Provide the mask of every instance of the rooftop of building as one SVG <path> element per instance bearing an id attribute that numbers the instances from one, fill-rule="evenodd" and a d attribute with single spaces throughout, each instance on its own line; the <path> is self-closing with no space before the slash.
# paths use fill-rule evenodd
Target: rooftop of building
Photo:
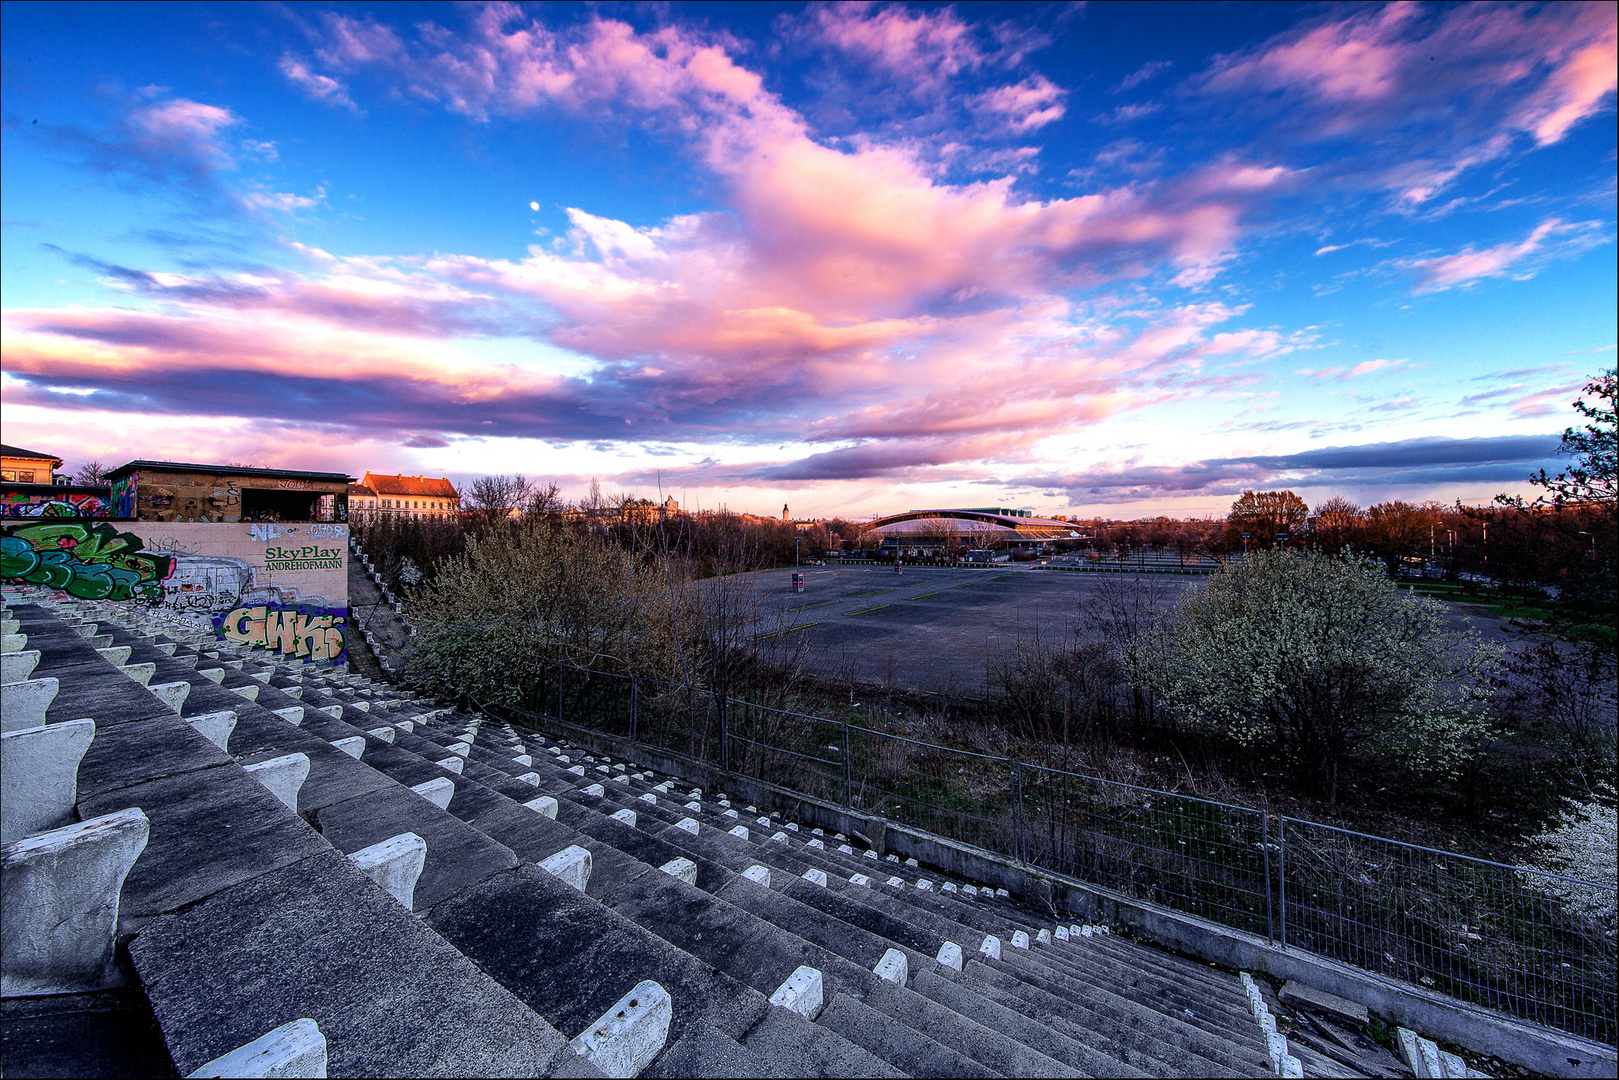
<path id="1" fill-rule="evenodd" d="M 127 463 L 107 472 L 104 477 L 110 482 L 140 470 L 155 470 L 185 473 L 203 473 L 217 475 L 230 475 L 268 479 L 296 479 L 318 481 L 351 483 L 353 478 L 342 472 L 321 472 L 237 466 L 138 459 Z"/>
<path id="2" fill-rule="evenodd" d="M 5 444 L 0 444 L 0 455 L 9 458 L 19 458 L 32 459 L 53 462 L 52 468 L 60 468 L 64 462 L 54 454 L 43 453 Z"/>
<path id="3" fill-rule="evenodd" d="M 459 492 L 447 478 L 434 478 L 419 476 L 389 475 L 367 472 L 359 485 L 368 488 L 376 495 L 445 498 L 459 498 Z"/>

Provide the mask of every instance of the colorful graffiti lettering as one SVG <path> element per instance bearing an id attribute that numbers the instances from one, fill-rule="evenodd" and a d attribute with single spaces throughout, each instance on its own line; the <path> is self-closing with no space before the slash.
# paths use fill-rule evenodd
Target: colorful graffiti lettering
<path id="1" fill-rule="evenodd" d="M 132 519 L 136 517 L 137 488 L 137 473 L 131 473 L 113 482 L 110 489 L 110 493 L 114 508 L 114 516 L 125 519 Z"/>
<path id="2" fill-rule="evenodd" d="M 119 532 L 108 523 L 40 523 L 9 527 L 0 539 L 0 580 L 20 580 L 57 589 L 79 598 L 119 600 L 144 599 L 155 603 L 163 598 L 163 582 L 174 570 L 174 557 L 143 550 L 143 540 L 131 532 Z"/>
<path id="3" fill-rule="evenodd" d="M 312 661 L 341 662 L 345 651 L 345 616 L 334 611 L 303 607 L 275 607 L 257 605 L 236 608 L 227 613 L 215 616 L 216 627 L 223 638 L 235 643 L 264 648 L 287 657 L 297 657 Z"/>
<path id="4" fill-rule="evenodd" d="M 111 517 L 111 507 L 106 501 L 93 494 L 72 493 L 45 498 L 9 492 L 0 497 L 0 515 L 13 518 Z"/>

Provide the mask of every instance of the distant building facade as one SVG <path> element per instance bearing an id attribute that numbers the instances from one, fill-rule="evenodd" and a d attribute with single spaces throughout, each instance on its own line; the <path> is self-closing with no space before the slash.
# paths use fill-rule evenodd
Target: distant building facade
<path id="1" fill-rule="evenodd" d="M 158 522 L 342 522 L 348 520 L 347 493 L 351 479 L 346 474 L 138 460 L 107 472 L 113 518 Z"/>
<path id="2" fill-rule="evenodd" d="M 367 472 L 360 482 L 349 487 L 348 494 L 351 514 L 441 520 L 455 519 L 460 512 L 460 494 L 447 478 L 378 474 Z"/>
<path id="3" fill-rule="evenodd" d="M 62 468 L 63 462 L 59 457 L 8 445 L 0 444 L 0 481 L 11 483 L 50 485 L 54 483 L 54 470 Z"/>

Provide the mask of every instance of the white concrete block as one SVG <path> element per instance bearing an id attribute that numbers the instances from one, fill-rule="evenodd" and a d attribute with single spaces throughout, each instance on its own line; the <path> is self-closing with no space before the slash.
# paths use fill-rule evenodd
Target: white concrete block
<path id="1" fill-rule="evenodd" d="M 568 773 L 582 777 L 585 775 L 585 770 L 583 766 L 575 765 L 567 770 Z"/>
<path id="2" fill-rule="evenodd" d="M 770 837 L 770 842 L 786 844 L 788 841 L 787 833 L 783 831 L 778 831 Z"/>
<path id="3" fill-rule="evenodd" d="M 570 1046 L 602 1075 L 612 1078 L 636 1077 L 663 1050 L 672 1017 L 672 1003 L 668 994 L 658 983 L 648 980 L 640 983 L 586 1030 L 570 1042 Z"/>
<path id="4" fill-rule="evenodd" d="M 790 832 L 795 832 L 799 831 L 799 825 L 795 822 L 789 822 L 785 824 L 785 829 Z"/>
<path id="5" fill-rule="evenodd" d="M 604 787 L 600 784 L 591 784 L 583 789 L 584 794 L 596 796 L 602 796 L 606 793 Z"/>
<path id="6" fill-rule="evenodd" d="M 678 878 L 690 885 L 696 885 L 697 868 L 694 862 L 684 857 L 671 860 L 659 867 L 662 872 Z"/>
<path id="7" fill-rule="evenodd" d="M 953 893 L 959 890 L 954 882 L 946 881 L 940 887 L 940 892 Z"/>
<path id="8" fill-rule="evenodd" d="M 809 868 L 801 875 L 803 879 L 822 887 L 826 887 L 828 882 L 827 876 L 824 871 L 814 868 Z"/>
<path id="9" fill-rule="evenodd" d="M 262 672 L 254 672 L 248 673 L 249 676 L 264 685 L 267 685 L 272 673 L 267 670 Z"/>
<path id="10" fill-rule="evenodd" d="M 432 802 L 441 809 L 447 809 L 455 793 L 455 783 L 447 777 L 437 777 L 431 780 L 412 786 L 411 790 Z"/>
<path id="11" fill-rule="evenodd" d="M 261 688 L 257 683 L 248 685 L 232 687 L 228 689 L 251 701 L 255 701 L 259 694 Z"/>
<path id="12" fill-rule="evenodd" d="M 889 948 L 873 970 L 876 975 L 901 987 L 906 986 L 908 977 L 908 962 L 905 954 L 897 949 Z"/>
<path id="13" fill-rule="evenodd" d="M 463 742 L 453 744 L 448 747 L 449 752 L 463 758 L 468 756 L 471 748 L 470 744 Z"/>
<path id="14" fill-rule="evenodd" d="M 69 625 L 74 627 L 81 637 L 88 639 L 96 635 L 99 628 L 97 623 L 88 621 L 74 623 L 70 621 Z"/>
<path id="15" fill-rule="evenodd" d="M 756 823 L 762 826 L 769 827 L 772 823 L 768 817 L 761 816 L 756 819 Z"/>
<path id="16" fill-rule="evenodd" d="M 530 767 L 534 764 L 532 756 L 524 753 L 520 753 L 512 758 L 512 761 L 519 766 Z"/>
<path id="17" fill-rule="evenodd" d="M 656 805 L 656 795 L 650 792 L 648 792 L 639 796 L 638 801 L 646 802 L 650 805 Z"/>
<path id="18" fill-rule="evenodd" d="M 813 838 L 807 842 L 806 847 L 810 848 L 823 849 L 824 851 L 825 846 L 824 841 L 818 838 Z"/>
<path id="19" fill-rule="evenodd" d="M 654 787 L 654 791 L 667 794 L 673 786 L 671 781 L 666 781 Z"/>
<path id="20" fill-rule="evenodd" d="M 342 719 L 342 705 L 335 705 L 318 707 L 317 710 L 324 713 L 334 719 Z"/>
<path id="21" fill-rule="evenodd" d="M 915 886 L 918 891 L 926 892 L 933 890 L 933 884 L 929 879 L 922 878 L 917 881 Z"/>
<path id="22" fill-rule="evenodd" d="M 1453 1077 L 1462 1080 L 1466 1080 L 1468 1074 L 1466 1062 L 1458 1055 L 1444 1050 L 1440 1050 L 1436 1048 L 1443 1074 L 1448 1080 Z"/>
<path id="23" fill-rule="evenodd" d="M 71 823 L 76 800 L 78 767 L 95 734 L 94 719 L 86 718 L 0 733 L 0 844 L 10 843 L 30 835 Z"/>
<path id="24" fill-rule="evenodd" d="M 976 897 L 979 891 L 975 886 L 969 885 L 962 886 L 962 891 L 966 896 Z"/>
<path id="25" fill-rule="evenodd" d="M 414 729 L 415 725 L 413 721 L 409 720 L 403 720 L 393 723 L 396 728 L 407 733 L 414 733 Z"/>
<path id="26" fill-rule="evenodd" d="M 1070 937 L 1067 927 L 1058 926 L 1053 933 L 1056 940 L 1067 941 Z"/>
<path id="27" fill-rule="evenodd" d="M 918 867 L 919 863 L 916 859 L 908 857 L 904 860 L 906 866 L 914 868 Z"/>
<path id="28" fill-rule="evenodd" d="M 131 808 L 30 836 L 0 847 L 0 993 L 7 997 L 81 992 L 103 988 L 114 975 L 113 952 L 121 891 L 126 875 L 148 843 L 149 821 L 139 808 Z"/>
<path id="29" fill-rule="evenodd" d="M 190 1074 L 188 1078 L 324 1078 L 327 1074 L 327 1042 L 313 1019 L 301 1018 L 279 1027 L 243 1046 L 211 1061 Z"/>
<path id="30" fill-rule="evenodd" d="M 538 787 L 541 782 L 541 778 L 537 772 L 530 772 L 515 778 L 519 781 L 530 784 L 532 786 Z"/>
<path id="31" fill-rule="evenodd" d="M 738 819 L 738 814 L 736 810 L 732 809 L 727 809 L 722 814 L 723 817 L 735 820 Z"/>
<path id="32" fill-rule="evenodd" d="M 998 937 L 991 935 L 985 937 L 979 951 L 983 955 L 998 960 L 1002 958 L 1002 942 Z"/>
<path id="33" fill-rule="evenodd" d="M 47 710 L 59 692 L 59 681 L 55 676 L 0 685 L 0 731 L 10 731 L 27 729 L 45 725 Z"/>
<path id="34" fill-rule="evenodd" d="M 0 640 L 0 652 L 7 653 L 13 653 L 20 652 L 26 649 L 28 634 L 6 634 Z"/>
<path id="35" fill-rule="evenodd" d="M 749 830 L 744 826 L 739 825 L 729 829 L 727 834 L 745 841 L 749 840 Z"/>
<path id="36" fill-rule="evenodd" d="M 435 761 L 434 764 L 450 772 L 458 775 L 462 774 L 464 763 L 462 758 L 451 756 L 446 758 Z"/>
<path id="37" fill-rule="evenodd" d="M 338 740 L 332 741 L 331 745 L 357 759 L 361 758 L 366 745 L 363 737 L 354 736 Z"/>
<path id="38" fill-rule="evenodd" d="M 391 744 L 394 742 L 396 735 L 395 729 L 391 727 L 379 727 L 366 730 L 366 734 L 372 736 L 385 743 Z"/>
<path id="39" fill-rule="evenodd" d="M 637 818 L 635 811 L 630 809 L 621 809 L 610 815 L 612 819 L 620 821 L 631 827 L 636 826 Z"/>
<path id="40" fill-rule="evenodd" d="M 425 863 L 427 844 L 423 838 L 413 832 L 405 832 L 348 855 L 352 863 L 408 909 L 413 909 L 414 890 Z"/>
<path id="41" fill-rule="evenodd" d="M 37 665 L 41 655 L 38 649 L 0 654 L 0 684 L 8 684 L 27 680 Z"/>
<path id="42" fill-rule="evenodd" d="M 548 796 L 541 796 L 523 803 L 524 806 L 554 820 L 557 814 L 558 804 L 555 798 Z"/>
<path id="43" fill-rule="evenodd" d="M 301 725 L 304 717 L 304 706 L 296 706 L 273 710 L 272 712 L 295 726 Z"/>
<path id="44" fill-rule="evenodd" d="M 221 666 L 216 666 L 204 669 L 199 668 L 197 673 L 202 676 L 217 684 L 221 684 L 226 670 Z"/>
<path id="45" fill-rule="evenodd" d="M 906 887 L 905 881 L 897 876 L 891 876 L 885 881 L 886 886 L 902 889 Z"/>
<path id="46" fill-rule="evenodd" d="M 818 1016 L 824 1005 L 824 986 L 822 973 L 818 970 L 807 966 L 800 966 L 792 974 L 770 997 L 770 1004 L 799 1014 L 813 1022 Z"/>
<path id="47" fill-rule="evenodd" d="M 296 814 L 298 807 L 298 795 L 310 769 L 310 760 L 304 753 L 292 753 L 245 766 L 243 768 Z"/>
<path id="48" fill-rule="evenodd" d="M 552 855 L 539 863 L 540 867 L 583 893 L 591 872 L 592 858 L 588 849 L 574 845 Z"/>
<path id="49" fill-rule="evenodd" d="M 626 785 L 630 782 L 630 777 L 626 774 L 620 774 L 616 773 L 609 777 L 610 782 L 617 782 Z"/>
<path id="50" fill-rule="evenodd" d="M 6 618 L 0 620 L 0 633 L 7 636 L 17 634 L 20 630 L 20 621 L 15 619 Z"/>
<path id="51" fill-rule="evenodd" d="M 885 857 L 887 862 L 896 863 L 900 862 L 897 854 L 889 854 Z"/>
<path id="52" fill-rule="evenodd" d="M 837 849 L 841 853 L 852 856 L 854 854 L 852 846 L 845 844 L 840 844 Z"/>
<path id="53" fill-rule="evenodd" d="M 868 848 L 867 850 L 863 852 L 862 857 L 873 860 L 877 860 L 879 857 L 876 851 Z"/>
<path id="54" fill-rule="evenodd" d="M 225 710 L 185 718 L 186 722 L 211 742 L 223 750 L 227 750 L 230 736 L 236 726 L 238 715 L 235 711 Z M 363 740 L 358 740 L 363 745 Z"/>
<path id="55" fill-rule="evenodd" d="M 132 653 L 132 646 L 112 646 L 96 649 L 98 654 L 109 661 L 115 666 L 122 667 L 129 659 Z"/>
<path id="56" fill-rule="evenodd" d="M 356 699 L 349 702 L 351 706 L 364 712 L 369 712 L 371 708 L 371 704 L 368 700 L 362 699 Z"/>
<path id="57" fill-rule="evenodd" d="M 603 774 L 610 774 L 610 771 L 608 767 L 604 765 L 597 765 L 594 770 Z"/>
<path id="58" fill-rule="evenodd" d="M 143 686 L 148 685 L 156 672 L 156 666 L 155 661 L 130 665 L 124 665 L 119 669 L 129 678 Z"/>
<path id="59" fill-rule="evenodd" d="M 170 656 L 174 656 L 177 648 L 177 642 L 172 642 L 159 643 L 154 646 L 157 650 Z"/>
<path id="60" fill-rule="evenodd" d="M 1266 1034 L 1267 1048 L 1273 1071 L 1276 1075 L 1280 1075 L 1284 1058 L 1288 1055 L 1288 1044 L 1285 1036 L 1273 1031 Z"/>
<path id="61" fill-rule="evenodd" d="M 676 823 L 675 827 L 688 832 L 693 835 L 700 835 L 699 830 L 699 823 L 694 819 L 687 817 Z"/>
<path id="62" fill-rule="evenodd" d="M 855 874 L 850 877 L 851 884 L 861 887 L 870 888 L 871 879 L 867 876 L 863 874 Z"/>
<path id="63" fill-rule="evenodd" d="M 1302 1063 L 1299 1058 L 1290 1054 L 1282 1056 L 1279 1072 L 1280 1076 L 1286 1078 L 1303 1078 Z"/>
<path id="64" fill-rule="evenodd" d="M 960 945 L 946 940 L 941 947 L 936 957 L 936 961 L 942 966 L 961 972 L 964 966 L 963 952 Z"/>
<path id="65" fill-rule="evenodd" d="M 1035 943 L 1050 946 L 1053 942 L 1053 935 L 1049 929 L 1042 928 L 1037 933 L 1035 939 Z"/>
<path id="66" fill-rule="evenodd" d="M 1009 894 L 1007 890 L 1003 888 L 998 888 L 994 890 L 994 895 L 998 898 L 1009 898 Z"/>
<path id="67" fill-rule="evenodd" d="M 689 801 L 683 805 L 683 808 L 692 812 L 700 812 L 702 808 L 700 802 L 693 801 Z"/>
<path id="68" fill-rule="evenodd" d="M 770 870 L 762 865 L 755 864 L 748 867 L 742 872 L 742 876 L 768 888 L 771 880 Z"/>

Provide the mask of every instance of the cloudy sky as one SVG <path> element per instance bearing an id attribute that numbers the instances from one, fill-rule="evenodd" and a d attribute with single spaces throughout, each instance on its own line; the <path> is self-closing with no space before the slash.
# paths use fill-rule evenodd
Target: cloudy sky
<path id="1" fill-rule="evenodd" d="M 111 464 L 140 457 L 453 476 L 520 470 L 579 494 L 589 481 L 698 506 L 831 515 L 985 503 L 1126 516 L 1221 512 L 1244 487 L 1290 485 L 1307 497 L 1486 499 L 1551 459 L 1584 376 L 1615 365 L 1615 5 L 1105 5 L 51 5 L 7 4 L 3 47 L 3 412 L 5 442 Z"/>

